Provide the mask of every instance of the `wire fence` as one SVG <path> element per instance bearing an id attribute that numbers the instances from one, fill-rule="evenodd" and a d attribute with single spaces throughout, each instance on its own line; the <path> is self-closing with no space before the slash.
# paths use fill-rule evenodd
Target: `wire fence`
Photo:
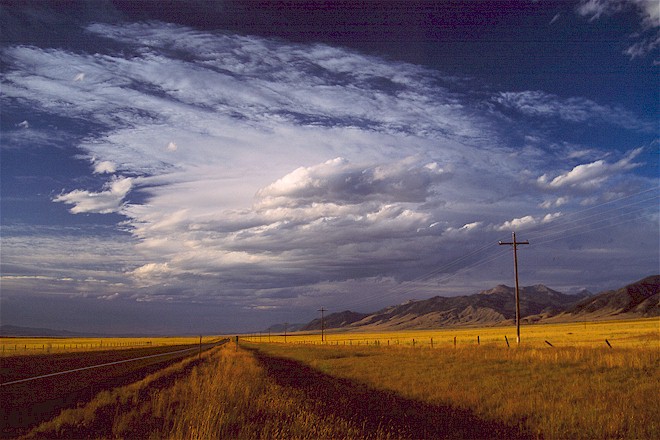
<path id="1" fill-rule="evenodd" d="M 200 337 L 144 338 L 55 338 L 38 338 L 2 337 L 0 341 L 0 356 L 7 356 L 41 354 L 108 350 L 143 348 L 161 346 L 168 346 L 192 344 L 200 343 Z M 203 341 L 207 342 L 218 337 L 204 337 Z"/>

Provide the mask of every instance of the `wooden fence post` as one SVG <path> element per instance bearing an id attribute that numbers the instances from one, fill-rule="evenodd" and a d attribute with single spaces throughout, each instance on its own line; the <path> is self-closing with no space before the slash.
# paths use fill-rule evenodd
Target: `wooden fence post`
<path id="1" fill-rule="evenodd" d="M 507 346 L 507 347 L 511 347 L 510 346 L 507 336 L 506 335 L 504 336 Z"/>

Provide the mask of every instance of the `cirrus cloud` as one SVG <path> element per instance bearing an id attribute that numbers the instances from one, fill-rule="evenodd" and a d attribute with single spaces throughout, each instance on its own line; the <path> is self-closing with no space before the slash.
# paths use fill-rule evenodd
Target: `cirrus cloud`
<path id="1" fill-rule="evenodd" d="M 586 16 L 591 21 L 623 12 L 627 10 L 634 10 L 640 18 L 640 22 L 641 32 L 631 36 L 631 38 L 639 40 L 624 50 L 624 53 L 632 58 L 644 57 L 653 52 L 660 46 L 660 3 L 653 0 L 580 0 L 577 9 L 577 13 L 582 16 Z"/>

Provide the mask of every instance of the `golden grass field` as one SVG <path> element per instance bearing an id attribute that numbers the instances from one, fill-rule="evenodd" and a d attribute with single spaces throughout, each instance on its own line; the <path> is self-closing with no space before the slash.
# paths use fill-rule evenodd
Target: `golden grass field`
<path id="1" fill-rule="evenodd" d="M 513 424 L 538 437 L 557 439 L 590 439 L 613 438 L 648 439 L 660 438 L 660 344 L 660 322 L 657 318 L 643 320 L 572 324 L 532 325 L 524 327 L 521 347 L 515 347 L 515 328 L 461 329 L 425 332 L 330 335 L 328 344 L 253 344 L 270 355 L 292 358 L 334 377 L 353 380 L 377 390 L 388 390 L 413 400 L 471 410 L 484 419 Z M 506 347 L 502 336 L 508 332 L 512 344 L 510 349 Z M 311 340 L 300 337 L 299 342 L 312 342 L 321 338 L 315 335 Z M 430 337 L 434 337 L 434 350 L 430 349 Z M 420 341 L 413 350 L 412 338 Z M 343 345 L 349 335 L 352 345 Z M 480 335 L 481 345 L 477 346 L 476 335 Z M 606 346 L 604 339 L 609 340 L 613 348 Z M 453 336 L 457 337 L 456 349 L 453 344 Z M 547 345 L 545 340 L 552 341 L 554 347 Z M 390 347 L 383 343 L 390 340 Z"/>
<path id="2" fill-rule="evenodd" d="M 536 347 L 547 346 L 545 340 L 557 347 L 607 347 L 606 338 L 613 347 L 643 347 L 660 349 L 660 318 L 644 319 L 542 324 L 521 325 L 521 345 L 528 347 Z M 414 339 L 416 347 L 430 347 L 432 338 L 434 348 L 452 346 L 456 337 L 456 347 L 478 345 L 477 336 L 481 345 L 506 346 L 505 335 L 512 347 L 516 345 L 516 326 L 492 326 L 490 327 L 462 327 L 427 330 L 413 330 L 370 332 L 353 331 L 349 332 L 332 330 L 324 332 L 326 344 L 337 345 L 364 345 L 378 343 L 382 345 L 412 345 Z M 321 335 L 318 331 L 313 333 L 293 333 L 286 336 L 286 343 L 313 344 L 321 344 Z M 284 342 L 284 334 L 262 333 L 242 336 L 242 339 L 252 342 Z"/>
<path id="3" fill-rule="evenodd" d="M 241 344 L 230 343 L 204 353 L 200 359 L 189 358 L 131 385 L 104 392 L 85 405 L 63 411 L 58 417 L 37 427 L 26 437 L 39 438 L 257 438 L 336 439 L 437 438 L 654 439 L 660 436 L 660 319 L 522 326 L 522 345 L 515 346 L 515 327 L 463 328 L 422 331 L 367 333 L 329 332 L 327 343 L 320 344 L 320 334 L 289 334 L 285 345 L 283 335 L 266 334 L 241 337 Z M 503 337 L 507 334 L 511 347 L 507 348 Z"/>
<path id="4" fill-rule="evenodd" d="M 124 349 L 151 346 L 199 344 L 199 336 L 179 337 L 116 337 L 112 338 L 100 337 L 93 338 L 87 337 L 83 338 L 47 337 L 0 337 L 0 356 L 8 356 L 71 352 Z M 216 336 L 203 336 L 203 342 L 219 338 Z"/>

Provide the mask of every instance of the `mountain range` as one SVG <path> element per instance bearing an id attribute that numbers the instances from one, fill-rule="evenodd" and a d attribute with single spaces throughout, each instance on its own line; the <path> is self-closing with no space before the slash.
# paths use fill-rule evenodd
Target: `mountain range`
<path id="1" fill-rule="evenodd" d="M 407 302 L 403 304 L 387 307 L 374 313 L 369 314 L 346 311 L 330 314 L 324 317 L 323 324 L 325 328 L 376 330 L 426 329 L 448 326 L 475 325 L 501 325 L 515 323 L 515 288 L 504 285 L 499 285 L 494 288 L 470 295 L 450 297 L 437 296 L 424 300 Z M 525 323 L 540 322 L 562 322 L 589 319 L 610 319 L 660 316 L 660 308 L 659 303 L 660 275 L 654 275 L 619 289 L 607 291 L 594 295 L 585 290 L 575 294 L 565 294 L 540 284 L 520 288 L 521 321 Z M 321 318 L 317 318 L 299 329 L 305 331 L 321 330 Z"/>
<path id="2" fill-rule="evenodd" d="M 449 297 L 437 296 L 427 299 L 390 306 L 373 313 L 361 313 L 349 311 L 327 314 L 322 323 L 326 329 L 396 330 L 409 329 L 428 329 L 449 326 L 475 325 L 486 326 L 511 324 L 515 322 L 515 288 L 504 285 L 470 295 Z M 608 290 L 595 295 L 585 290 L 574 294 L 564 294 L 540 284 L 521 288 L 520 297 L 521 321 L 525 323 L 546 322 L 563 322 L 606 319 L 627 319 L 643 317 L 660 317 L 660 275 L 653 275 L 616 290 Z M 86 334 L 61 330 L 0 325 L 0 336 L 30 336 L 55 337 L 100 336 L 96 334 Z M 287 332 L 321 330 L 321 319 L 317 318 L 306 324 L 287 324 Z M 284 333 L 284 324 L 276 324 L 265 331 Z"/>
<path id="3" fill-rule="evenodd" d="M 58 330 L 47 328 L 38 328 L 9 325 L 0 325 L 0 336 L 5 337 L 11 337 L 15 336 L 24 337 L 74 337 L 99 336 L 96 334 L 83 333 L 64 330 Z"/>

